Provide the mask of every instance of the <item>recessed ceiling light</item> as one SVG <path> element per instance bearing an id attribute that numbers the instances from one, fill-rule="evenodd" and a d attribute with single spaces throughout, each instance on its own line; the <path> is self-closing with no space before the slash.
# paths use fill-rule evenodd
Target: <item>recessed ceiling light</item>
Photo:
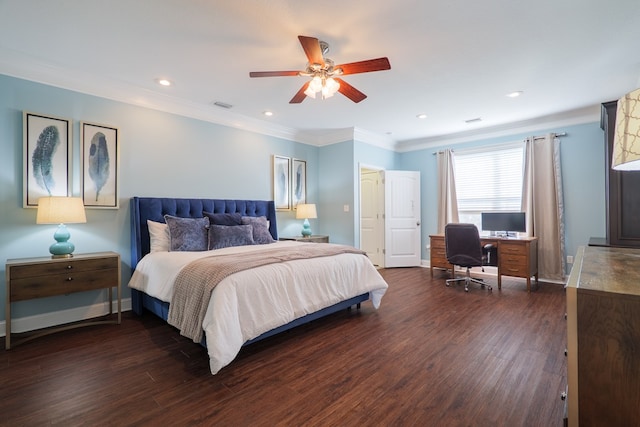
<path id="1" fill-rule="evenodd" d="M 160 78 L 155 80 L 157 81 L 156 82 L 161 85 L 164 86 L 171 86 L 172 84 L 171 80 Z"/>
<path id="2" fill-rule="evenodd" d="M 523 91 L 515 91 L 505 95 L 508 97 L 514 98 L 518 97 L 523 94 Z"/>
<path id="3" fill-rule="evenodd" d="M 268 116 L 272 116 L 273 114 L 273 112 L 271 111 L 267 111 L 269 110 L 265 111 L 264 110 L 263 115 Z"/>
<path id="4" fill-rule="evenodd" d="M 427 115 L 424 113 L 420 113 L 422 114 L 418 114 L 416 117 L 419 119 L 423 119 L 427 118 Z"/>

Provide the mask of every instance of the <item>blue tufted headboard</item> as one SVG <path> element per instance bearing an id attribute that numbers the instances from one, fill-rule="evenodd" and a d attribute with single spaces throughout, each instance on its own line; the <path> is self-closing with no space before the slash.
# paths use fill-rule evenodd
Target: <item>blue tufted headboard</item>
<path id="1" fill-rule="evenodd" d="M 239 213 L 245 216 L 265 216 L 270 223 L 269 230 L 274 239 L 278 240 L 275 210 L 275 205 L 273 201 L 253 200 L 196 199 L 174 198 L 135 197 L 131 199 L 132 230 L 131 243 L 131 268 L 134 270 L 139 260 L 150 251 L 150 241 L 147 220 L 165 223 L 164 214 L 175 216 L 189 218 L 203 217 L 203 212 L 222 213 Z"/>

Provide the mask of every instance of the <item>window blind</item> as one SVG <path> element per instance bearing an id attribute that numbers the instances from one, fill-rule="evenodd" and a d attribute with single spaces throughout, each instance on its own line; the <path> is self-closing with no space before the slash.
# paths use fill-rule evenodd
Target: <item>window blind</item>
<path id="1" fill-rule="evenodd" d="M 454 153 L 455 163 L 455 178 L 458 207 L 459 213 L 475 213 L 491 211 L 521 211 L 521 205 L 523 174 L 523 153 L 524 147 L 522 142 L 505 146 L 490 148 L 484 150 L 462 151 Z"/>

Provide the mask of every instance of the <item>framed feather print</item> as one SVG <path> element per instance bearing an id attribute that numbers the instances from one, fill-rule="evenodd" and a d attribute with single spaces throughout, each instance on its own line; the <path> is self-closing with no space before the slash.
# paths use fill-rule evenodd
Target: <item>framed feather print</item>
<path id="1" fill-rule="evenodd" d="M 85 122 L 81 122 L 81 190 L 85 208 L 92 208 L 119 209 L 119 132 L 118 128 L 104 125 Z"/>
<path id="2" fill-rule="evenodd" d="M 292 159 L 292 202 L 294 209 L 299 204 L 306 204 L 306 161 L 297 159 Z"/>
<path id="3" fill-rule="evenodd" d="M 273 194 L 276 211 L 287 211 L 291 210 L 291 202 L 289 189 L 290 179 L 290 168 L 291 158 L 277 155 L 273 155 Z"/>
<path id="4" fill-rule="evenodd" d="M 72 122 L 68 119 L 38 114 L 24 111 L 23 119 L 23 208 L 37 208 L 39 197 L 58 196 L 71 196 L 71 144 Z"/>

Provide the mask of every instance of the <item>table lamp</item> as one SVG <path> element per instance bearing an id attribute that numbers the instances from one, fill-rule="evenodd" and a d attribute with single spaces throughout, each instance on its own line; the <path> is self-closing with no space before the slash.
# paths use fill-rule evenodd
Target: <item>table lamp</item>
<path id="1" fill-rule="evenodd" d="M 617 108 L 615 129 L 613 143 L 612 166 L 613 170 L 627 171 L 640 170 L 640 89 L 636 89 L 618 100 Z"/>
<path id="2" fill-rule="evenodd" d="M 53 258 L 62 258 L 71 257 L 75 247 L 69 240 L 70 234 L 64 223 L 86 223 L 86 218 L 83 201 L 80 197 L 68 197 L 57 196 L 53 197 L 43 197 L 38 200 L 38 204 L 36 224 L 60 224 L 54 234 L 55 243 L 50 246 L 49 250 Z"/>
<path id="3" fill-rule="evenodd" d="M 317 218 L 316 205 L 314 204 L 297 204 L 296 219 L 304 219 L 303 226 L 301 233 L 303 237 L 311 237 L 312 233 L 308 219 L 313 219 Z"/>

